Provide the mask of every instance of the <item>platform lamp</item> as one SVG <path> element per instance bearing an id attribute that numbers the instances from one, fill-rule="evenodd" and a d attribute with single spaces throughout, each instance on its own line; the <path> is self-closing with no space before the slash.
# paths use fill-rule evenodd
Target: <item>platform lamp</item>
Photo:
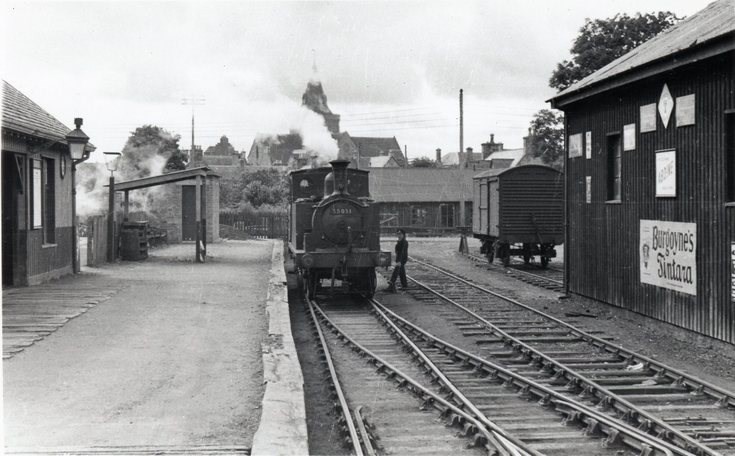
<path id="1" fill-rule="evenodd" d="M 121 152 L 103 152 L 107 169 L 110 170 L 108 202 L 108 222 L 107 245 L 107 259 L 109 263 L 115 261 L 116 254 L 116 250 L 114 247 L 114 242 L 115 238 L 114 234 L 115 226 L 115 188 L 114 173 L 117 169 Z"/>
<path id="2" fill-rule="evenodd" d="M 78 227 L 76 211 L 76 185 L 75 181 L 76 165 L 88 159 L 90 150 L 87 146 L 90 138 L 80 129 L 83 123 L 83 118 L 75 118 L 74 123 L 76 128 L 68 133 L 65 137 L 68 144 L 71 158 L 72 211 L 72 226 L 73 230 L 72 235 L 73 254 L 72 263 L 74 273 L 80 272 L 80 265 L 78 249 Z"/>

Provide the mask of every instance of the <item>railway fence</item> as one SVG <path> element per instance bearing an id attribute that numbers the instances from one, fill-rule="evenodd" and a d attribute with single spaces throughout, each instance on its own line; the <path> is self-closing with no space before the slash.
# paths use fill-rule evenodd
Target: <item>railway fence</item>
<path id="1" fill-rule="evenodd" d="M 227 237 L 235 238 L 244 237 L 252 237 L 262 239 L 286 239 L 288 236 L 288 215 L 284 213 L 282 214 L 256 214 L 248 212 L 221 212 L 219 215 L 219 222 L 221 227 L 226 227 L 226 233 Z"/>

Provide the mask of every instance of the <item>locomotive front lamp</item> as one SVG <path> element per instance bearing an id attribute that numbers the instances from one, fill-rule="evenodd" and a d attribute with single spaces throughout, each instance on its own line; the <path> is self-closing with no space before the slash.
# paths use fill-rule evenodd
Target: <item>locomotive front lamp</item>
<path id="1" fill-rule="evenodd" d="M 75 118 L 74 121 L 76 128 L 67 134 L 65 138 L 68 143 L 71 157 L 74 162 L 85 159 L 86 147 L 89 141 L 89 137 L 80 129 L 83 123 L 83 118 Z"/>

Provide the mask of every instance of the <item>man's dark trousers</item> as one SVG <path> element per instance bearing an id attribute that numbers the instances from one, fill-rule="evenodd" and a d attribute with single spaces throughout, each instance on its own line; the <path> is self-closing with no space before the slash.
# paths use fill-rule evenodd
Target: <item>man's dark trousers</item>
<path id="1" fill-rule="evenodd" d="M 407 281 L 405 267 L 405 263 L 400 263 L 395 266 L 390 280 L 390 283 L 393 288 L 395 287 L 396 280 L 400 275 L 400 280 L 402 288 L 407 288 Z"/>

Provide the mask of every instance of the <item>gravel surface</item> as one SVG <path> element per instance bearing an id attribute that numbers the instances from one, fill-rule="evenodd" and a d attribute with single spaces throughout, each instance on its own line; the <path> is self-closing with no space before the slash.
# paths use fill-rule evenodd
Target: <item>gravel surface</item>
<path id="1" fill-rule="evenodd" d="M 595 318 L 585 318 L 584 328 L 600 330 L 615 338 L 615 343 L 665 363 L 731 391 L 735 391 L 735 346 L 702 336 L 687 330 L 626 310 L 574 295 L 567 299 L 559 299 L 560 294 L 523 283 L 501 272 L 489 271 L 482 265 L 471 261 L 458 253 L 459 240 L 450 238 L 411 238 L 410 243 L 410 255 L 448 269 L 459 275 L 500 292 L 561 319 L 569 319 L 564 314 L 573 312 L 591 315 Z M 469 238 L 470 251 L 479 252 L 479 241 Z M 383 249 L 392 249 L 392 243 L 384 242 Z M 410 261 L 407 266 L 407 273 L 411 274 Z M 558 268 L 561 261 L 555 261 Z"/>
<path id="2" fill-rule="evenodd" d="M 290 290 L 289 298 L 292 332 L 304 378 L 304 389 L 309 447 L 309 453 L 313 455 L 335 455 L 350 454 L 343 444 L 343 439 L 338 430 L 338 414 L 334 408 L 335 401 L 330 399 L 329 374 L 321 360 L 317 350 L 319 339 L 311 324 L 311 317 L 307 312 L 305 306 L 296 290 Z"/>
<path id="3" fill-rule="evenodd" d="M 147 261 L 137 263 L 127 262 L 91 270 L 82 276 L 63 279 L 114 283 L 123 288 L 118 294 L 70 322 L 42 341 L 3 363 L 4 387 L 4 438 L 6 447 L 111 447 L 175 446 L 181 448 L 204 445 L 249 446 L 259 421 L 263 384 L 260 341 L 265 337 L 266 324 L 264 312 L 267 282 L 258 278 L 270 268 L 272 242 L 232 241 L 208 245 L 211 256 L 206 264 L 193 264 L 193 245 L 178 245 L 155 250 Z"/>

